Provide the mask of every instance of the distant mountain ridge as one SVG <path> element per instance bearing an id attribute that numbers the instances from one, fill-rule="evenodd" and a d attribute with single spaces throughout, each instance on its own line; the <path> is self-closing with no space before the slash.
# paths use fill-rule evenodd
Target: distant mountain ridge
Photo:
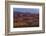
<path id="1" fill-rule="evenodd" d="M 40 13 L 35 13 L 23 12 L 19 12 L 15 11 L 17 12 L 14 11 L 14 14 L 38 14 Z"/>

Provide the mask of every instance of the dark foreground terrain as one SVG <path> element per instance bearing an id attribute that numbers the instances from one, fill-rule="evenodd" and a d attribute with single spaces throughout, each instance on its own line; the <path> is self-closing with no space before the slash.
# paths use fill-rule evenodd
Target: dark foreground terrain
<path id="1" fill-rule="evenodd" d="M 14 28 L 19 27 L 39 27 L 39 14 L 31 13 L 26 13 L 18 12 L 14 12 L 14 16 L 13 14 L 14 18 L 14 22 L 13 20 L 14 24 Z"/>

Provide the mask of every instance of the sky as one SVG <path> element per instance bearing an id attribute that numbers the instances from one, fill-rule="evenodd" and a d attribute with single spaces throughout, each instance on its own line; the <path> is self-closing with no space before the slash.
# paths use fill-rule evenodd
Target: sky
<path id="1" fill-rule="evenodd" d="M 35 13 L 39 13 L 39 9 L 37 8 L 13 8 L 13 11 L 22 12 L 26 13 L 25 12 Z"/>

